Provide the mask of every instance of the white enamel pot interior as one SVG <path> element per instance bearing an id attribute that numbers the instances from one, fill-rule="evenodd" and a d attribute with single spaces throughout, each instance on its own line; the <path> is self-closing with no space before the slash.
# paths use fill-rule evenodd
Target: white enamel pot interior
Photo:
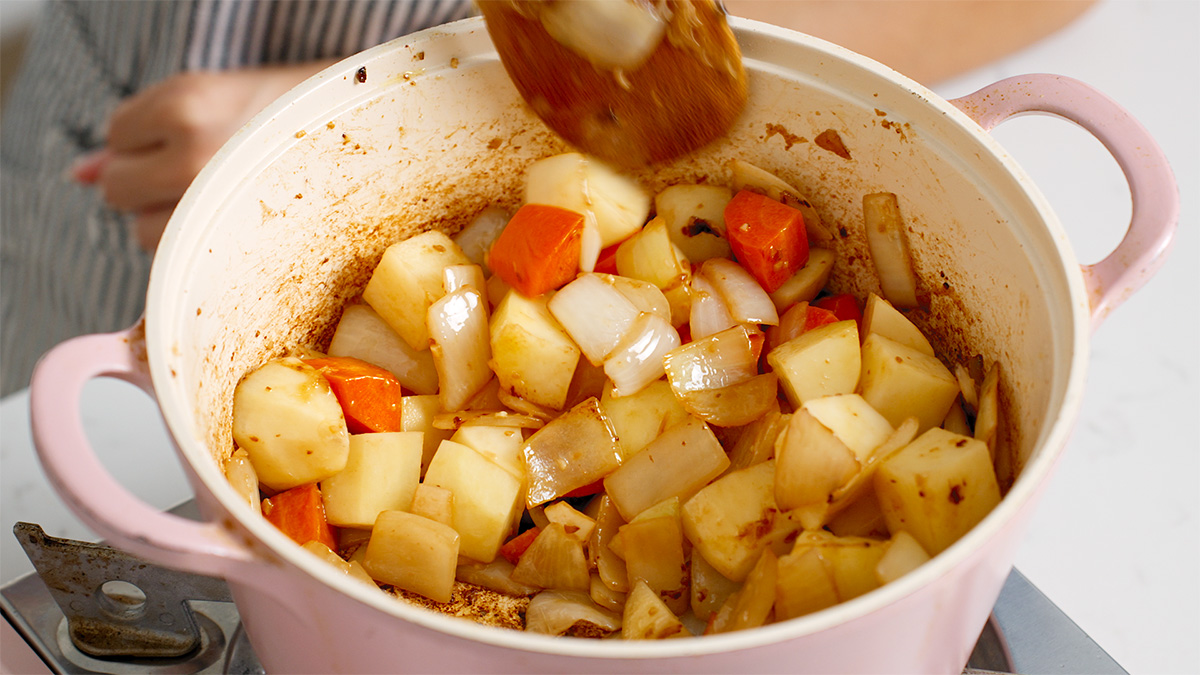
<path id="1" fill-rule="evenodd" d="M 35 376 L 31 403 L 38 451 L 59 493 L 90 526 L 115 544 L 157 563 L 228 579 L 252 643 L 268 671 L 737 672 L 960 672 L 1008 573 L 1026 521 L 1068 437 L 1083 391 L 1090 327 L 1154 272 L 1171 242 L 1174 182 L 1157 146 L 1115 104 L 1073 81 L 1043 75 L 1002 83 L 952 104 L 870 60 L 806 36 L 758 23 L 734 20 L 752 82 L 749 108 L 727 137 L 696 154 L 639 176 L 653 189 L 684 180 L 726 181 L 725 161 L 737 157 L 770 170 L 802 189 L 826 222 L 838 229 L 836 289 L 863 295 L 878 288 L 866 251 L 861 212 L 863 193 L 895 191 L 909 224 L 915 264 L 930 309 L 915 316 L 945 355 L 961 362 L 976 354 L 1001 364 L 1007 448 L 998 465 L 1008 491 L 1002 503 L 973 531 L 919 570 L 879 590 L 817 614 L 743 633 L 658 643 L 561 639 L 490 628 L 410 607 L 342 576 L 298 548 L 241 502 L 226 482 L 216 459 L 229 453 L 231 390 L 244 373 L 293 346 L 323 344 L 343 303 L 358 294 L 386 245 L 425 228 L 456 230 L 487 204 L 516 205 L 528 162 L 566 149 L 516 98 L 480 21 L 468 20 L 389 43 L 346 60 L 298 87 L 241 130 L 202 172 L 173 215 L 154 264 L 144 324 L 121 334 L 83 337 L 51 352 Z M 1087 126 L 1122 163 L 1134 194 L 1134 223 L 1117 252 L 1096 266 L 1080 268 L 1052 211 L 1024 174 L 984 130 L 1010 116 L 1037 110 L 1054 112 Z M 122 377 L 153 390 L 206 519 L 195 523 L 157 512 L 117 485 L 91 453 L 72 405 L 84 380 L 103 375 Z M 839 133 L 851 157 L 840 157 L 813 142 L 826 129 Z"/>

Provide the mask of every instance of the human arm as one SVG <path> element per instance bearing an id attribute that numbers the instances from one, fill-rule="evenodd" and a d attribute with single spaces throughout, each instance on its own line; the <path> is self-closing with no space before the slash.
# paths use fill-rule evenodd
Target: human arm
<path id="1" fill-rule="evenodd" d="M 177 74 L 126 99 L 112 112 L 105 147 L 80 158 L 70 169 L 75 181 L 98 188 L 109 207 L 134 214 L 134 226 L 139 245 L 152 252 L 175 206 L 196 175 L 223 144 L 252 117 L 292 87 L 333 62 L 333 60 L 220 72 L 193 72 Z"/>
<path id="2" fill-rule="evenodd" d="M 986 64 L 1029 45 L 1063 28 L 1094 4 L 1094 0 L 725 0 L 724 4 L 729 14 L 786 27 L 824 39 L 874 59 L 928 86 Z"/>

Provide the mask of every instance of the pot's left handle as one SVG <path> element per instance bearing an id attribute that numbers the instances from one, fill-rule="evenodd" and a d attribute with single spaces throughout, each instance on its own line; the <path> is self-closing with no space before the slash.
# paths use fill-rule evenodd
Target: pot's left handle
<path id="1" fill-rule="evenodd" d="M 106 542 L 155 564 L 204 575 L 231 578 L 244 577 L 266 561 L 238 541 L 230 530 L 215 522 L 197 522 L 163 512 L 134 496 L 112 476 L 96 455 L 84 431 L 79 406 L 84 383 L 95 377 L 112 377 L 125 380 L 152 394 L 152 386 L 147 365 L 143 323 L 124 332 L 83 336 L 62 343 L 43 356 L 35 368 L 30 389 L 31 422 L 36 452 L 51 484 L 71 510 Z"/>
<path id="2" fill-rule="evenodd" d="M 1117 161 L 1125 176 L 1131 192 L 1132 217 L 1124 238 L 1112 252 L 1098 263 L 1081 266 L 1089 297 L 1093 330 L 1115 308 L 1146 283 L 1164 263 L 1172 244 L 1179 214 L 1179 195 L 1175 178 L 1164 153 L 1147 130 L 1120 105 L 1091 86 L 1074 79 L 1058 75 L 1034 74 L 1005 79 L 964 97 L 949 101 L 987 130 L 1014 116 L 1032 113 L 1050 114 L 1075 122 L 1096 137 Z"/>

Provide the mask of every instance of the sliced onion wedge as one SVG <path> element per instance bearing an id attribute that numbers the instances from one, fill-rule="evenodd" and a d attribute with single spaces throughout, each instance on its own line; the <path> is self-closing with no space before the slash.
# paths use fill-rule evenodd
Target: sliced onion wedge
<path id="1" fill-rule="evenodd" d="M 690 283 L 691 297 L 689 320 L 690 333 L 693 339 L 705 337 L 737 325 L 724 299 L 713 284 L 704 275 L 693 275 Z"/>
<path id="2" fill-rule="evenodd" d="M 679 395 L 680 401 L 689 412 L 712 425 L 722 427 L 736 427 L 746 425 L 757 420 L 777 406 L 778 388 L 778 378 L 773 372 L 754 376 L 741 382 L 724 387 L 689 391 Z"/>
<path id="3" fill-rule="evenodd" d="M 511 215 L 505 210 L 495 206 L 489 206 L 481 211 L 466 227 L 452 238 L 472 263 L 486 267 L 486 257 L 492 245 L 506 226 Z"/>
<path id="4" fill-rule="evenodd" d="M 599 636 L 619 630 L 622 624 L 620 615 L 597 605 L 586 592 L 572 591 L 547 590 L 537 594 L 531 600 L 526 613 L 526 631 L 554 635 L 563 635 L 574 628 L 588 635 Z"/>
<path id="5" fill-rule="evenodd" d="M 869 250 L 880 280 L 882 296 L 895 306 L 904 307 L 918 307 L 916 276 L 913 270 L 904 222 L 894 193 L 874 193 L 863 196 L 863 212 Z"/>
<path id="6" fill-rule="evenodd" d="M 667 354 L 664 360 L 664 368 L 672 389 L 680 398 L 690 392 L 723 388 L 746 381 L 758 374 L 758 356 L 760 351 L 755 344 L 755 339 L 761 339 L 761 332 L 755 328 L 739 325 L 680 346 Z"/>
<path id="7" fill-rule="evenodd" d="M 486 303 L 480 292 L 469 286 L 442 297 L 429 308 L 428 321 L 432 353 L 439 378 L 440 387 L 439 394 L 443 410 L 450 411 L 460 410 L 469 402 L 473 395 L 482 389 L 493 376 L 488 364 L 491 354 Z"/>
<path id="8" fill-rule="evenodd" d="M 601 364 L 629 331 L 639 316 L 639 310 L 614 285 L 607 283 L 597 274 L 585 273 L 563 287 L 550 299 L 547 306 L 550 312 L 581 350 L 592 364 Z"/>
<path id="9" fill-rule="evenodd" d="M 616 396 L 624 396 L 636 393 L 652 382 L 662 377 L 664 370 L 664 357 L 672 350 L 680 346 L 681 340 L 678 333 L 667 320 L 657 314 L 641 313 L 624 340 L 620 343 L 604 363 L 605 373 L 613 383 Z"/>
<path id="10" fill-rule="evenodd" d="M 774 325 L 779 324 L 779 315 L 772 299 L 753 277 L 741 265 L 727 258 L 711 258 L 700 265 L 700 272 L 712 285 L 724 300 L 731 316 L 735 322 Z"/>

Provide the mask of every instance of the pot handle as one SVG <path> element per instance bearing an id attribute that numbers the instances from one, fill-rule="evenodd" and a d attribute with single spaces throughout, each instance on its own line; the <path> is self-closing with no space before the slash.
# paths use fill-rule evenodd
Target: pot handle
<path id="1" fill-rule="evenodd" d="M 1146 129 L 1115 101 L 1079 80 L 1057 75 L 1034 74 L 1008 78 L 950 102 L 988 131 L 1006 120 L 1023 114 L 1044 113 L 1064 118 L 1081 126 L 1099 140 L 1118 162 L 1130 187 L 1132 202 L 1132 217 L 1124 238 L 1108 256 L 1094 264 L 1081 266 L 1091 308 L 1091 326 L 1094 331 L 1109 313 L 1144 285 L 1162 265 L 1172 245 L 1179 214 L 1179 195 L 1175 178 L 1164 153 Z"/>
<path id="2" fill-rule="evenodd" d="M 81 336 L 60 344 L 43 356 L 34 370 L 30 388 L 30 413 L 34 443 L 40 461 L 49 481 L 66 505 L 88 526 L 110 544 L 159 565 L 208 576 L 245 578 L 267 562 L 235 539 L 231 531 L 217 522 L 197 522 L 160 511 L 133 495 L 111 475 L 98 458 L 84 432 L 79 404 L 84 383 L 95 377 L 112 377 L 127 381 L 154 395 L 147 363 L 143 323 L 123 332 Z"/>

